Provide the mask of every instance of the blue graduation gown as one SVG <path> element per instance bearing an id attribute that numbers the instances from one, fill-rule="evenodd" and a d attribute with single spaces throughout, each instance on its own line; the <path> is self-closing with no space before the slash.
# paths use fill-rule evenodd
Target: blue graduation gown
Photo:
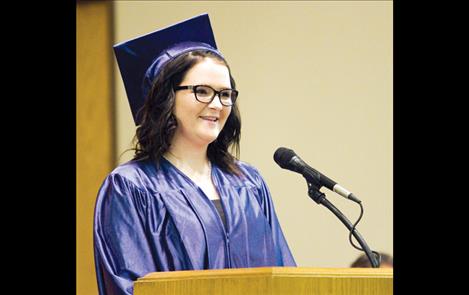
<path id="1" fill-rule="evenodd" d="M 151 272 L 163 271 L 280 266 L 296 266 L 295 262 L 283 234 L 275 212 L 270 193 L 263 179 L 257 169 L 239 160 L 238 164 L 244 176 L 240 177 L 225 172 L 212 163 L 212 178 L 221 200 L 226 217 L 227 227 L 225 228 L 215 206 L 195 183 L 163 157 L 158 168 L 151 161 L 131 161 L 121 165 L 108 175 L 98 193 L 95 209 L 94 222 L 94 246 L 95 264 L 99 290 L 99 294 L 133 294 L 133 281 Z"/>

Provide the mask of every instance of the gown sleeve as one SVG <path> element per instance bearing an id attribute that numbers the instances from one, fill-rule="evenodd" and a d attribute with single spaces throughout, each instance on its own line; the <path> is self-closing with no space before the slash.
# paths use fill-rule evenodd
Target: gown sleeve
<path id="1" fill-rule="evenodd" d="M 254 170 L 257 172 L 257 177 L 258 189 L 260 197 L 261 206 L 263 209 L 268 222 L 271 225 L 272 235 L 275 247 L 277 263 L 278 266 L 296 266 L 296 263 L 290 250 L 282 230 L 278 219 L 275 211 L 273 201 L 269 190 L 265 181 L 258 171 Z"/>
<path id="2" fill-rule="evenodd" d="M 105 180 L 98 193 L 95 210 L 94 221 L 94 246 L 95 264 L 98 282 L 99 294 L 123 294 L 127 295 L 133 293 L 133 281 L 142 276 L 156 269 L 145 231 L 145 212 L 148 208 L 148 193 L 138 188 L 132 183 L 118 174 L 111 174 Z"/>

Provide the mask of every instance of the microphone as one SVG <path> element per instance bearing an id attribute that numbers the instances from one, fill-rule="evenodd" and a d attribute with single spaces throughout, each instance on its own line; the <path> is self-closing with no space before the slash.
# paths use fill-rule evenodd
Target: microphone
<path id="1" fill-rule="evenodd" d="M 361 201 L 349 191 L 344 188 L 331 179 L 324 175 L 307 164 L 292 150 L 284 147 L 280 147 L 275 151 L 274 156 L 275 161 L 281 168 L 296 172 L 302 174 L 304 178 L 308 181 L 318 185 L 320 189 L 320 187 L 324 186 L 330 190 L 337 193 L 345 198 L 352 200 L 358 203 L 361 203 Z"/>

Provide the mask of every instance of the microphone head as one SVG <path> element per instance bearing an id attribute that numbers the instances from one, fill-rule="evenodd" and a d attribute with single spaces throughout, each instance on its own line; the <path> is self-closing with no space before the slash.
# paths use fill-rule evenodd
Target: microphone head
<path id="1" fill-rule="evenodd" d="M 292 150 L 287 148 L 281 147 L 275 151 L 274 156 L 274 160 L 281 168 L 288 169 L 292 169 L 290 160 L 297 154 Z"/>
<path id="2" fill-rule="evenodd" d="M 274 154 L 274 160 L 281 168 L 300 173 L 306 178 L 308 182 L 312 182 L 321 184 L 321 180 L 324 179 L 328 180 L 327 177 L 321 175 L 320 173 L 309 166 L 292 150 L 284 147 L 279 147 Z M 331 188 L 336 184 L 331 180 L 330 180 L 332 184 Z"/>

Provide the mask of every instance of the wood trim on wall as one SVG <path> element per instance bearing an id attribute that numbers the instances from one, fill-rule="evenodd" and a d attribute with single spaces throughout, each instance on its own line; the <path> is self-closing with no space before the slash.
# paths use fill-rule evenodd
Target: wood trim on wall
<path id="1" fill-rule="evenodd" d="M 77 51 L 76 62 L 77 107 L 76 120 L 76 139 L 77 143 L 76 150 L 76 178 L 77 189 L 76 210 L 76 271 L 77 295 L 98 294 L 94 264 L 93 247 L 93 217 L 95 201 L 98 189 L 105 177 L 111 170 L 115 164 L 114 139 L 112 72 L 112 1 L 77 1 L 76 8 L 76 46 Z"/>

